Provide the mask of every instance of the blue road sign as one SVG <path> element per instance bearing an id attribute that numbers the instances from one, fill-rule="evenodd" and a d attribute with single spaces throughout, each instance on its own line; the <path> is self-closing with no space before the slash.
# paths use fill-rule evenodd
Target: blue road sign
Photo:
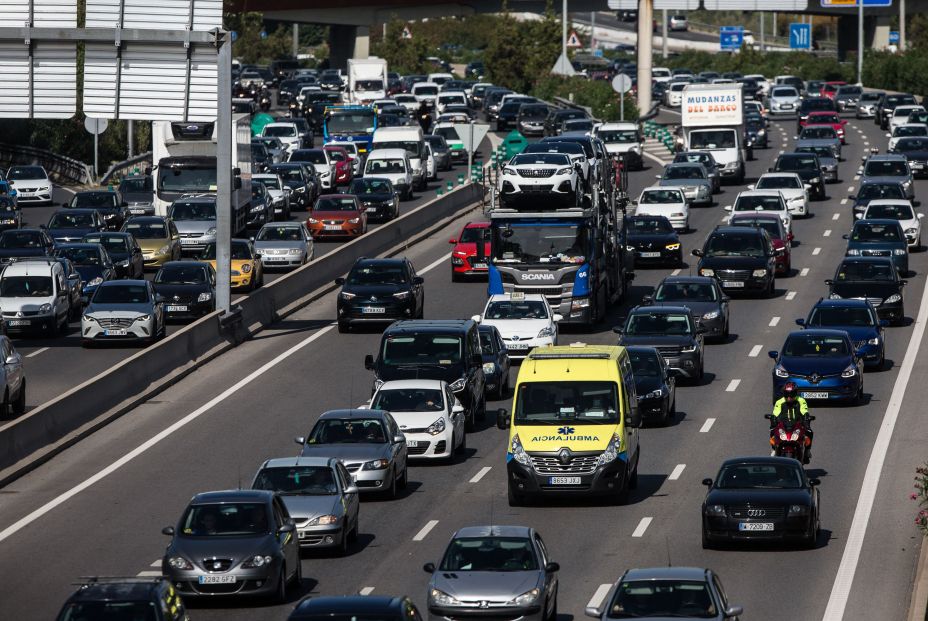
<path id="1" fill-rule="evenodd" d="M 238 36 L 238 35 L 237 31 L 231 31 L 231 39 L 234 43 L 237 40 Z"/>
<path id="2" fill-rule="evenodd" d="M 806 50 L 811 49 L 811 24 L 803 23 L 791 23 L 789 29 L 789 34 L 790 48 L 795 49 Z"/>
<path id="3" fill-rule="evenodd" d="M 720 46 L 721 50 L 737 50 L 741 48 L 743 43 L 743 35 L 744 29 L 740 26 L 722 26 L 719 31 L 720 39 Z"/>
<path id="4" fill-rule="evenodd" d="M 604 53 L 602 49 L 598 49 L 598 48 L 594 50 L 593 55 L 596 57 L 603 57 Z"/>
<path id="5" fill-rule="evenodd" d="M 900 40 L 900 35 L 898 31 L 889 31 L 889 43 L 891 44 L 898 45 Z"/>
<path id="6" fill-rule="evenodd" d="M 855 7 L 859 6 L 859 2 L 856 0 L 821 0 L 821 6 L 826 8 L 843 7 Z M 887 7 L 892 6 L 892 0 L 863 0 L 864 7 Z"/>

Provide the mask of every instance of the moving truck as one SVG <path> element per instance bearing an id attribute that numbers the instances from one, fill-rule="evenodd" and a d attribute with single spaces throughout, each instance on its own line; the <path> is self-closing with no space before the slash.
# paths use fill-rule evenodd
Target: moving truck
<path id="1" fill-rule="evenodd" d="M 745 163 L 750 145 L 746 141 L 744 133 L 744 109 L 741 83 L 726 84 L 688 84 L 683 91 L 681 105 L 682 127 L 684 131 L 684 151 L 710 151 L 718 164 L 722 179 L 742 185 L 745 175 Z"/>
<path id="2" fill-rule="evenodd" d="M 348 103 L 366 105 L 376 100 L 387 98 L 386 89 L 388 78 L 387 60 L 372 56 L 365 59 L 348 59 Z"/>

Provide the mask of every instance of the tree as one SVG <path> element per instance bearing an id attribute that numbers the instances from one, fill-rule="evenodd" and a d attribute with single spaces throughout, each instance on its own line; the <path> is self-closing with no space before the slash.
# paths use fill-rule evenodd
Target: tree
<path id="1" fill-rule="evenodd" d="M 372 48 L 372 54 L 385 59 L 390 70 L 403 74 L 423 73 L 427 70 L 425 59 L 429 54 L 429 46 L 427 40 L 417 32 L 410 38 L 404 37 L 404 31 L 410 26 L 405 22 L 394 17 L 387 25 L 386 35 L 375 42 Z"/>

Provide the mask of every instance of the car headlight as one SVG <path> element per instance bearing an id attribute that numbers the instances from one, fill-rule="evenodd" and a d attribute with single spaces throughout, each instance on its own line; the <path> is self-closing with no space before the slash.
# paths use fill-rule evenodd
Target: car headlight
<path id="1" fill-rule="evenodd" d="M 766 133 L 767 132 L 763 129 L 759 129 L 757 133 L 758 136 L 764 136 Z"/>
<path id="2" fill-rule="evenodd" d="M 504 167 L 503 172 L 503 174 L 511 175 L 515 175 L 517 174 L 514 168 Z"/>
<path id="3" fill-rule="evenodd" d="M 365 462 L 362 467 L 362 470 L 370 471 L 373 470 L 381 470 L 387 468 L 390 464 L 389 460 L 385 459 L 377 459 L 371 461 Z"/>
<path id="4" fill-rule="evenodd" d="M 776 376 L 781 378 L 785 378 L 789 377 L 789 374 L 785 368 L 781 365 L 778 365 L 774 368 L 774 372 Z"/>
<path id="5" fill-rule="evenodd" d="M 255 555 L 244 561 L 241 566 L 243 568 L 260 568 L 270 564 L 273 560 L 271 556 L 267 555 Z"/>
<path id="6" fill-rule="evenodd" d="M 211 227 L 205 232 L 205 236 L 210 237 L 215 236 L 217 231 L 215 227 Z"/>
<path id="7" fill-rule="evenodd" d="M 298 255 L 302 254 L 302 250 L 298 248 L 292 248 L 288 250 L 288 254 L 291 255 Z"/>
<path id="8" fill-rule="evenodd" d="M 918 228 L 912 227 L 905 230 L 905 233 L 910 235 L 914 235 L 918 232 Z"/>
<path id="9" fill-rule="evenodd" d="M 809 510 L 808 506 L 793 504 L 795 505 L 790 505 L 789 510 L 789 515 L 803 515 L 808 514 Z"/>
<path id="10" fill-rule="evenodd" d="M 883 303 L 895 303 L 899 302 L 903 299 L 902 298 L 901 294 L 892 294 L 892 295 L 885 299 Z"/>
<path id="11" fill-rule="evenodd" d="M 151 314 L 145 314 L 137 316 L 133 320 L 133 321 L 138 322 L 143 322 L 147 321 L 151 318 Z"/>
<path id="12" fill-rule="evenodd" d="M 671 251 L 675 251 L 680 249 L 681 245 L 680 243 L 671 243 L 665 245 L 665 249 Z"/>
<path id="13" fill-rule="evenodd" d="M 410 292 L 408 291 L 403 291 L 392 294 L 395 298 L 403 300 L 404 299 L 406 299 L 410 297 Z"/>
<path id="14" fill-rule="evenodd" d="M 688 345 L 681 347 L 681 353 L 691 353 L 695 352 L 697 348 L 697 344 L 691 344 L 693 345 Z"/>
<path id="15" fill-rule="evenodd" d="M 821 177 L 816 177 L 810 180 L 812 184 L 817 184 L 821 183 L 822 180 Z"/>
<path id="16" fill-rule="evenodd" d="M 454 597 L 444 592 L 437 589 L 430 589 L 429 594 L 429 599 L 431 603 L 437 606 L 460 606 L 463 604 Z"/>
<path id="17" fill-rule="evenodd" d="M 87 283 L 86 284 L 87 287 L 93 287 L 98 286 L 103 283 L 103 281 L 102 277 L 95 277 Z"/>
<path id="18" fill-rule="evenodd" d="M 893 250 L 893 254 L 896 256 L 903 256 L 907 253 L 906 249 L 898 249 L 898 248 Z"/>
<path id="19" fill-rule="evenodd" d="M 659 388 L 646 394 L 642 399 L 648 399 L 661 398 L 664 396 L 664 392 L 663 388 Z"/>
<path id="20" fill-rule="evenodd" d="M 205 302 L 209 301 L 212 297 L 212 293 L 210 292 L 201 292 L 198 296 L 197 301 L 200 302 Z"/>
<path id="21" fill-rule="evenodd" d="M 330 525 L 337 524 L 339 519 L 338 516 L 332 515 L 323 515 L 312 519 L 304 526 L 309 526 Z"/>
<path id="22" fill-rule="evenodd" d="M 530 459 L 523 447 L 518 434 L 515 434 L 512 438 L 510 448 L 510 452 L 515 460 L 519 463 L 526 466 L 530 465 Z"/>
<path id="23" fill-rule="evenodd" d="M 867 341 L 867 344 L 875 346 L 878 346 L 880 343 L 880 337 L 876 337 L 872 338 Z"/>
<path id="24" fill-rule="evenodd" d="M 340 297 L 344 300 L 350 300 L 356 297 L 357 297 L 356 294 L 348 292 L 343 291 L 340 293 Z"/>
<path id="25" fill-rule="evenodd" d="M 467 379 L 466 377 L 461 377 L 449 385 L 453 392 L 459 392 L 465 388 Z"/>
<path id="26" fill-rule="evenodd" d="M 530 606 L 536 603 L 540 594 L 540 589 L 534 588 L 514 598 L 506 603 L 509 605 L 524 607 Z"/>
<path id="27" fill-rule="evenodd" d="M 295 188 L 295 191 L 298 192 L 302 193 L 305 192 L 306 188 L 305 186 L 299 186 Z"/>
<path id="28" fill-rule="evenodd" d="M 831 299 L 835 300 L 839 299 L 843 299 L 842 296 L 836 293 L 833 292 L 829 294 L 828 298 Z"/>
<path id="29" fill-rule="evenodd" d="M 855 365 L 849 365 L 841 374 L 841 378 L 849 378 L 853 377 L 857 375 L 857 369 Z"/>
<path id="30" fill-rule="evenodd" d="M 724 517 L 726 514 L 725 505 L 706 505 L 706 514 L 713 516 L 720 516 Z"/>
<path id="31" fill-rule="evenodd" d="M 752 275 L 755 278 L 759 278 L 763 277 L 767 275 L 767 270 L 765 269 L 757 269 L 753 270 Z"/>
<path id="32" fill-rule="evenodd" d="M 124 259 L 126 260 L 118 261 L 116 264 L 121 267 L 128 267 L 129 263 L 130 263 L 129 259 Z"/>
<path id="33" fill-rule="evenodd" d="M 245 274 L 251 273 L 250 272 L 252 268 L 251 264 L 246 263 L 241 266 L 241 272 Z"/>
<path id="34" fill-rule="evenodd" d="M 159 248 L 158 251 L 154 254 L 161 255 L 168 254 L 171 250 L 171 246 L 170 244 L 166 244 Z"/>
<path id="35" fill-rule="evenodd" d="M 51 311 L 51 304 L 47 303 L 40 305 L 39 312 L 42 313 L 46 313 Z"/>
<path id="36" fill-rule="evenodd" d="M 95 323 L 99 323 L 97 319 L 91 315 L 85 314 L 82 317 L 82 319 L 87 319 L 85 320 L 91 321 Z"/>
<path id="37" fill-rule="evenodd" d="M 439 418 L 428 427 L 426 431 L 431 435 L 437 435 L 443 432 L 446 428 L 446 424 L 444 418 Z"/>
<path id="38" fill-rule="evenodd" d="M 348 220 L 348 222 L 352 224 L 357 224 L 360 222 L 360 218 L 358 217 Z"/>
<path id="39" fill-rule="evenodd" d="M 168 558 L 168 564 L 171 568 L 179 570 L 191 570 L 194 568 L 192 564 L 188 560 L 183 557 L 179 556 L 173 556 Z"/>
<path id="40" fill-rule="evenodd" d="M 559 175 L 564 175 L 571 174 L 572 170 L 571 168 L 563 168 L 556 171 L 555 175 L 561 176 Z"/>
<path id="41" fill-rule="evenodd" d="M 550 337 L 554 335 L 554 330 L 550 325 L 540 330 L 536 338 L 541 338 Z"/>
<path id="42" fill-rule="evenodd" d="M 307 221 L 310 224 L 318 224 L 319 222 L 319 220 L 315 218 L 311 217 L 309 217 Z"/>
<path id="43" fill-rule="evenodd" d="M 495 372 L 496 370 L 496 364 L 493 362 L 488 362 L 483 364 L 483 369 L 485 374 L 491 374 Z"/>
<path id="44" fill-rule="evenodd" d="M 854 248 L 848 248 L 846 251 L 846 255 L 849 256 L 857 256 L 861 254 L 861 250 Z"/>
<path id="45" fill-rule="evenodd" d="M 707 277 L 713 277 L 714 275 L 714 270 L 709 268 L 700 268 L 698 273 L 702 276 Z"/>
<path id="46" fill-rule="evenodd" d="M 324 172 L 323 171 L 320 175 L 321 178 L 326 178 L 330 176 L 330 172 L 328 171 Z"/>
<path id="47" fill-rule="evenodd" d="M 704 314 L 701 319 L 708 320 L 712 320 L 718 318 L 720 315 L 720 311 L 716 310 Z"/>
<path id="48" fill-rule="evenodd" d="M 604 465 L 613 461 L 618 457 L 618 453 L 621 445 L 621 437 L 617 434 L 614 433 L 605 450 L 599 457 L 597 461 L 597 466 Z"/>

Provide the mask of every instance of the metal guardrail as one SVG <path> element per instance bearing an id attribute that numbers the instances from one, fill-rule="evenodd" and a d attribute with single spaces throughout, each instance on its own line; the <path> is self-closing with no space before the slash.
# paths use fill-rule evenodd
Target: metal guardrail
<path id="1" fill-rule="evenodd" d="M 148 151 L 118 163 L 113 164 L 106 172 L 100 180 L 100 185 L 106 185 L 117 176 L 123 176 L 119 173 L 122 173 L 130 170 L 134 167 L 145 162 L 151 163 L 152 159 L 152 152 Z"/>
<path id="2" fill-rule="evenodd" d="M 29 146 L 15 145 L 0 142 L 0 162 L 6 167 L 17 165 L 41 165 L 47 172 L 53 181 L 81 185 L 93 183 L 92 167 L 85 163 L 69 157 L 56 154 L 50 151 Z"/>
<path id="3" fill-rule="evenodd" d="M 593 118 L 591 107 L 579 105 L 565 98 L 559 97 L 554 97 L 553 99 L 556 106 L 563 108 L 568 108 L 581 110 L 585 112 L 594 122 L 598 122 L 598 119 Z"/>

